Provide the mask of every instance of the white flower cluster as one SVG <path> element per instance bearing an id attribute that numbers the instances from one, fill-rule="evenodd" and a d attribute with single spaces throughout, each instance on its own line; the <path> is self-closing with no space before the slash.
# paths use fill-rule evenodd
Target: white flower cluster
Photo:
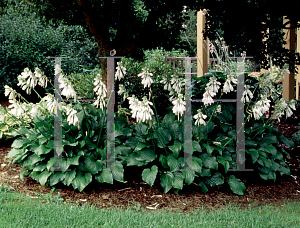
<path id="1" fill-rule="evenodd" d="M 153 105 L 153 103 L 147 100 L 146 96 L 143 97 L 143 101 L 139 101 L 138 98 L 137 100 L 133 94 L 133 97 L 126 98 L 129 100 L 130 107 L 129 105 L 130 110 L 131 108 L 132 118 L 137 118 L 137 122 L 141 122 L 140 121 L 144 122 L 148 120 L 152 120 L 152 115 L 154 115 L 153 111 L 150 107 L 149 105 Z"/>
<path id="2" fill-rule="evenodd" d="M 205 126 L 206 126 L 206 122 L 203 120 L 207 118 L 207 115 L 204 115 L 200 109 L 197 110 L 198 113 L 195 115 L 194 114 L 194 119 L 196 119 L 195 125 L 199 126 L 201 124 Z"/>
<path id="3" fill-rule="evenodd" d="M 177 75 L 171 75 L 171 80 L 166 79 L 168 78 L 164 78 L 159 82 L 163 84 L 164 84 L 164 89 L 169 91 L 170 92 L 169 94 L 171 97 L 169 99 L 171 102 L 175 100 L 176 99 L 174 91 L 178 94 L 180 94 L 182 90 L 183 86 L 185 86 L 185 80 Z"/>
<path id="4" fill-rule="evenodd" d="M 59 88 L 64 90 L 62 90 L 61 94 L 64 96 L 68 99 L 70 98 L 74 98 L 76 101 L 76 93 L 72 85 L 68 79 L 61 74 L 58 79 L 59 84 Z"/>
<path id="5" fill-rule="evenodd" d="M 120 79 L 124 78 L 124 76 L 126 73 L 126 69 L 122 64 L 122 62 L 118 62 L 117 65 L 117 71 L 115 75 L 117 81 L 118 80 L 122 80 Z"/>
<path id="6" fill-rule="evenodd" d="M 44 88 L 47 87 L 47 77 L 44 75 L 43 74 L 40 69 L 36 67 L 35 70 L 35 72 L 33 73 L 28 69 L 30 68 L 25 68 L 23 72 L 18 77 L 18 81 L 19 81 L 17 85 L 21 87 L 23 91 L 25 89 L 27 94 L 31 94 L 31 88 L 34 88 L 37 84 L 37 83 Z"/>
<path id="7" fill-rule="evenodd" d="M 93 105 L 97 107 L 98 109 L 99 105 L 102 110 L 104 109 L 102 108 L 106 106 L 105 102 L 104 98 L 105 100 L 107 89 L 106 91 L 106 86 L 102 81 L 102 76 L 99 74 L 96 75 L 98 76 L 94 78 L 94 83 L 93 83 L 95 86 L 94 90 L 97 96 L 97 100 L 95 101 Z"/>
<path id="8" fill-rule="evenodd" d="M 182 94 L 179 94 L 177 99 L 173 101 L 172 102 L 172 103 L 174 106 L 172 110 L 175 115 L 178 115 L 178 121 L 179 119 L 179 115 L 182 116 L 184 111 L 186 110 L 185 105 L 185 101 L 182 100 L 183 96 Z"/>
<path id="9" fill-rule="evenodd" d="M 139 74 L 137 75 L 142 78 L 142 82 L 141 82 L 144 86 L 145 89 L 148 85 L 149 89 L 152 83 L 153 83 L 153 79 L 150 77 L 154 75 L 153 74 L 148 72 L 147 70 L 143 69 L 142 68 L 142 72 Z"/>

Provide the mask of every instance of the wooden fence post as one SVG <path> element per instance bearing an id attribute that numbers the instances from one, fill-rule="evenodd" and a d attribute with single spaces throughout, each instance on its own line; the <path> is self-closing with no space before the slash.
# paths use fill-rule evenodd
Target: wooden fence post
<path id="1" fill-rule="evenodd" d="M 203 10 L 201 10 L 197 12 L 197 59 L 198 57 L 197 64 L 197 77 L 201 77 L 205 75 L 204 74 L 208 72 L 209 56 L 208 42 L 209 42 L 207 38 L 206 43 L 204 42 L 203 31 L 205 27 L 205 15 L 203 15 Z"/>
<path id="2" fill-rule="evenodd" d="M 300 99 L 299 94 L 300 78 L 300 67 L 298 66 L 297 65 L 298 70 L 298 74 L 296 74 L 296 100 L 299 100 Z M 296 49 L 297 47 L 297 52 L 300 53 L 300 28 L 297 28 L 297 44 Z M 298 62 L 300 62 L 300 57 L 298 54 Z"/>
<path id="3" fill-rule="evenodd" d="M 290 74 L 286 73 L 284 73 L 284 78 L 285 78 L 282 84 L 283 88 L 283 90 L 282 97 L 287 101 L 289 101 L 295 98 L 295 94 L 294 87 L 295 83 L 294 82 L 295 78 L 294 73 L 290 72 Z M 295 29 L 284 29 L 285 37 L 286 44 L 282 47 L 289 49 L 290 50 L 295 50 Z M 287 22 L 288 20 L 284 18 L 283 19 L 283 24 Z M 289 64 L 295 64 L 294 62 L 290 62 Z M 289 26 L 290 26 L 290 24 L 286 25 Z"/>

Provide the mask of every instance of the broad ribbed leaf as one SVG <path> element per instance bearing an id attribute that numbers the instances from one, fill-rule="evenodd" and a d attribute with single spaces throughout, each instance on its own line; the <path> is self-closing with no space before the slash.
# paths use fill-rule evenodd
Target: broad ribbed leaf
<path id="1" fill-rule="evenodd" d="M 148 134 L 147 126 L 145 124 L 141 123 L 136 123 L 135 127 L 134 125 L 135 129 L 139 135 L 144 135 Z"/>
<path id="2" fill-rule="evenodd" d="M 49 177 L 53 172 L 45 171 L 44 171 L 39 175 L 38 180 L 39 182 L 43 187 L 47 181 Z"/>
<path id="3" fill-rule="evenodd" d="M 258 144 L 253 141 L 249 139 L 248 138 L 245 142 L 245 146 L 248 147 L 256 148 L 257 145 Z"/>
<path id="4" fill-rule="evenodd" d="M 38 162 L 44 160 L 45 158 L 40 157 L 36 154 L 33 154 L 30 156 L 24 161 L 23 166 L 26 166 L 28 168 L 32 166 Z"/>
<path id="5" fill-rule="evenodd" d="M 172 188 L 172 184 L 174 176 L 173 173 L 172 173 L 168 171 L 167 172 L 167 173 L 162 174 L 161 179 L 160 177 L 161 183 L 162 188 L 163 186 L 164 192 L 165 193 L 166 193 Z"/>
<path id="6" fill-rule="evenodd" d="M 84 163 L 85 161 L 85 165 L 86 171 L 90 172 L 92 174 L 97 174 L 102 168 L 102 167 L 101 163 L 97 162 L 90 156 L 88 156 L 87 158 L 86 156 Z"/>
<path id="7" fill-rule="evenodd" d="M 122 162 L 116 161 L 115 161 L 111 168 L 113 177 L 114 179 L 120 182 L 123 182 L 124 180 L 124 169 L 122 164 L 120 163 Z"/>
<path id="8" fill-rule="evenodd" d="M 23 149 L 18 149 L 12 148 L 14 149 L 11 149 L 7 155 L 8 156 L 6 157 L 11 159 L 20 154 L 23 152 Z"/>
<path id="9" fill-rule="evenodd" d="M 218 170 L 218 162 L 216 161 L 216 157 L 214 156 L 210 156 L 207 154 L 202 154 L 201 157 L 202 163 L 203 161 L 203 166 L 208 167 L 206 168 Z"/>
<path id="10" fill-rule="evenodd" d="M 208 154 L 212 154 L 212 153 L 215 148 L 215 147 L 205 143 L 203 145 L 206 149 L 208 153 Z"/>
<path id="11" fill-rule="evenodd" d="M 199 184 L 200 188 L 201 186 L 201 191 L 202 193 L 206 193 L 208 190 L 208 189 L 204 182 L 202 181 L 200 181 Z"/>
<path id="12" fill-rule="evenodd" d="M 195 177 L 195 171 L 194 171 L 190 169 L 184 169 L 182 172 L 186 183 L 189 185 L 194 181 Z"/>
<path id="13" fill-rule="evenodd" d="M 230 175 L 228 179 L 226 180 L 228 183 L 230 187 L 230 188 L 233 192 L 234 193 L 238 195 L 244 195 L 246 190 L 246 188 L 244 184 L 241 180 L 236 178 L 234 175 Z"/>
<path id="14" fill-rule="evenodd" d="M 16 138 L 11 146 L 13 148 L 21 148 L 22 147 L 24 143 L 28 141 L 28 139 L 24 138 L 18 138 L 17 140 Z"/>
<path id="15" fill-rule="evenodd" d="M 172 151 L 174 156 L 175 156 L 177 159 L 182 148 L 181 143 L 177 141 L 177 143 L 171 146 L 168 146 L 171 151 Z"/>
<path id="16" fill-rule="evenodd" d="M 73 171 L 66 171 L 65 173 L 65 177 L 63 181 L 64 184 L 68 186 L 71 184 L 76 175 L 76 169 L 71 170 Z"/>
<path id="17" fill-rule="evenodd" d="M 134 138 L 130 138 L 124 143 L 127 145 L 128 145 L 133 149 L 135 149 L 138 143 L 138 140 L 137 139 L 133 137 Z"/>
<path id="18" fill-rule="evenodd" d="M 142 179 L 152 187 L 153 184 L 156 178 L 158 171 L 158 167 L 155 165 L 154 164 L 151 168 L 151 170 L 148 168 L 143 170 L 142 175 Z"/>
<path id="19" fill-rule="evenodd" d="M 274 146 L 270 145 L 266 145 L 268 146 L 264 146 L 263 149 L 267 152 L 273 155 L 274 157 L 276 155 L 277 151 L 277 150 Z"/>
<path id="20" fill-rule="evenodd" d="M 173 188 L 179 189 L 182 190 L 183 186 L 183 184 L 184 178 L 182 173 L 180 172 L 176 172 L 175 171 L 173 180 L 172 184 Z"/>
<path id="21" fill-rule="evenodd" d="M 251 155 L 253 164 L 256 162 L 259 156 L 259 155 L 258 151 L 252 148 L 248 149 L 250 150 L 246 150 L 247 153 Z"/>
<path id="22" fill-rule="evenodd" d="M 211 175 L 211 170 L 203 167 L 202 170 L 202 172 L 200 174 L 201 177 L 210 177 Z"/>
<path id="23" fill-rule="evenodd" d="M 271 134 L 268 134 L 266 135 L 260 139 L 261 143 L 260 145 L 264 146 L 267 145 L 272 144 L 274 144 L 272 143 L 277 144 L 278 141 L 276 136 Z"/>
<path id="24" fill-rule="evenodd" d="M 165 125 L 167 127 L 173 123 L 174 123 L 175 117 L 175 115 L 173 114 L 168 114 L 164 116 L 162 123 L 162 125 Z"/>
<path id="25" fill-rule="evenodd" d="M 116 147 L 115 146 L 115 150 L 116 154 L 120 154 L 126 156 L 128 156 L 132 151 L 130 147 L 126 147 L 125 145 L 120 145 Z"/>
<path id="26" fill-rule="evenodd" d="M 202 151 L 200 144 L 196 141 L 192 141 L 193 151 L 203 152 Z"/>
<path id="27" fill-rule="evenodd" d="M 113 184 L 113 175 L 111 170 L 103 170 L 100 174 L 96 175 L 95 178 L 99 183 L 106 183 Z"/>
<path id="28" fill-rule="evenodd" d="M 82 191 L 86 186 L 92 182 L 92 175 L 89 173 L 87 173 L 83 174 L 80 170 L 78 173 L 77 171 L 76 177 L 73 179 L 72 184 L 72 185 L 74 189 L 78 189 L 81 193 Z"/>
<path id="29" fill-rule="evenodd" d="M 289 167 L 285 167 L 281 165 L 280 164 L 279 169 L 281 173 L 286 175 L 290 175 L 290 171 Z"/>
<path id="30" fill-rule="evenodd" d="M 172 172 L 180 169 L 181 168 L 181 164 L 180 163 L 174 156 L 175 155 L 170 154 L 167 158 L 167 163 L 170 168 L 171 173 Z"/>
<path id="31" fill-rule="evenodd" d="M 284 145 L 292 148 L 295 148 L 293 140 L 290 140 L 285 137 L 282 135 L 278 137 L 282 140 L 282 141 Z"/>
<path id="32" fill-rule="evenodd" d="M 51 148 L 50 148 L 44 145 L 40 145 L 34 152 L 38 155 L 41 156 L 39 155 L 47 154 L 53 149 Z"/>
<path id="33" fill-rule="evenodd" d="M 50 178 L 50 186 L 51 186 L 55 185 L 61 181 L 65 178 L 66 173 L 60 172 L 53 172 L 55 173 L 51 175 Z"/>
<path id="34" fill-rule="evenodd" d="M 33 171 L 43 171 L 47 168 L 47 164 L 40 164 L 34 168 Z"/>
<path id="35" fill-rule="evenodd" d="M 210 185 L 212 187 L 219 186 L 217 185 L 222 185 L 224 183 L 224 179 L 221 173 L 215 173 L 215 174 L 206 180 L 206 183 Z"/>
<path id="36" fill-rule="evenodd" d="M 127 166 L 142 166 L 146 163 L 144 161 L 138 160 L 137 159 L 139 156 L 135 153 L 133 153 L 129 155 L 127 159 Z"/>
<path id="37" fill-rule="evenodd" d="M 139 151 L 143 149 L 144 148 L 148 148 L 151 146 L 141 142 L 138 142 L 136 147 L 134 151 Z"/>
<path id="38" fill-rule="evenodd" d="M 137 153 L 136 159 L 139 161 L 144 161 L 148 163 L 151 162 L 155 160 L 157 156 L 153 150 L 151 149 L 148 149 L 140 151 Z"/>

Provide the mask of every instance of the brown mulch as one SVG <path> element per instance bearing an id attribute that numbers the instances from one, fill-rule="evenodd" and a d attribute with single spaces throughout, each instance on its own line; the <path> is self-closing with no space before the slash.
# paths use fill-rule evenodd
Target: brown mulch
<path id="1" fill-rule="evenodd" d="M 287 201 L 300 201 L 300 148 L 299 144 L 295 150 L 288 148 L 285 149 L 291 154 L 287 161 L 291 171 L 291 176 L 278 176 L 275 185 L 273 181 L 264 181 L 257 177 L 251 172 L 244 172 L 241 174 L 246 187 L 246 192 L 244 196 L 239 196 L 232 193 L 229 187 L 225 185 L 214 188 L 209 188 L 209 192 L 204 194 L 199 191 L 199 187 L 195 184 L 185 185 L 179 196 L 171 192 L 164 194 L 163 190 L 157 179 L 152 188 L 140 178 L 130 179 L 134 174 L 140 172 L 141 168 L 132 168 L 125 171 L 125 180 L 131 180 L 126 183 L 106 184 L 100 184 L 96 181 L 81 192 L 65 186 L 59 185 L 54 193 L 60 195 L 64 200 L 68 199 L 72 202 L 82 205 L 87 203 L 96 205 L 98 209 L 116 207 L 126 209 L 128 205 L 133 206 L 141 205 L 141 208 L 146 208 L 146 210 L 159 212 L 161 210 L 174 211 L 178 210 L 181 213 L 193 213 L 194 210 L 203 208 L 209 211 L 222 208 L 229 203 L 232 205 L 237 205 L 242 209 L 246 209 L 250 204 L 252 208 L 265 205 L 280 206 Z M 42 186 L 30 177 L 25 177 L 23 182 L 18 175 L 23 170 L 18 164 L 13 164 L 8 168 L 9 159 L 5 157 L 10 150 L 13 140 L 0 141 L 0 185 L 11 186 L 17 191 L 32 197 L 36 196 L 35 191 L 42 194 L 48 194 L 52 188 L 48 185 Z M 286 124 L 281 122 L 275 124 L 284 134 L 288 138 L 300 129 L 290 124 Z M 147 209 L 146 207 L 155 204 L 159 205 L 154 209 Z M 3 106 L 8 105 L 8 103 L 1 102 Z"/>

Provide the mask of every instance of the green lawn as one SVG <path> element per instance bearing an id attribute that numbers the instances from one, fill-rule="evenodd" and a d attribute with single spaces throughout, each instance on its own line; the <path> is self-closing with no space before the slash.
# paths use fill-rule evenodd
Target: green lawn
<path id="1" fill-rule="evenodd" d="M 2 187 L 0 190 L 0 227 L 11 227 L 15 228 L 20 227 L 107 227 L 211 227 L 215 228 L 220 227 L 253 227 L 257 228 L 262 227 L 300 227 L 300 201 L 296 203 L 288 202 L 281 207 L 275 207 L 267 206 L 249 210 L 240 210 L 235 207 L 227 206 L 225 209 L 207 213 L 204 209 L 196 211 L 192 214 L 179 214 L 168 212 L 147 211 L 140 208 L 127 208 L 127 210 L 105 209 L 97 209 L 93 206 L 78 206 L 74 204 L 65 204 L 61 202 L 61 198 L 51 196 L 45 197 L 34 198 L 14 192 L 10 192 L 6 189 Z"/>

